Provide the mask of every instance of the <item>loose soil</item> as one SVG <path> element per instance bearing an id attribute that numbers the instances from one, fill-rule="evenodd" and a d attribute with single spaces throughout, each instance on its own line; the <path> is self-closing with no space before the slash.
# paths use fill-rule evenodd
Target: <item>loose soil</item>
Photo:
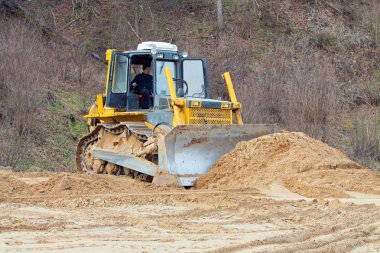
<path id="1" fill-rule="evenodd" d="M 0 205 L 0 252 L 107 252 L 111 251 L 120 252 L 293 252 L 300 250 L 315 252 L 380 252 L 380 195 L 350 192 L 348 198 L 309 198 L 293 192 L 280 183 L 271 184 L 266 189 L 234 190 L 192 189 L 188 190 L 174 187 L 159 187 L 124 177 L 101 175 L 94 176 L 60 173 L 17 173 L 0 171 L 1 184 Z"/>
<path id="2" fill-rule="evenodd" d="M 199 179 L 197 188 L 187 190 L 177 187 L 160 187 L 121 176 L 97 175 L 93 176 L 71 173 L 19 173 L 0 169 L 0 252 L 177 252 L 380 252 L 380 211 L 379 174 L 370 171 L 351 161 L 341 152 L 300 133 L 281 133 L 238 144 L 236 148 L 219 160 L 208 174 Z"/>
<path id="3" fill-rule="evenodd" d="M 197 180 L 197 189 L 236 189 L 240 190 L 251 189 L 264 189 L 273 184 L 282 184 L 290 190 L 307 197 L 348 197 L 347 191 L 354 191 L 366 193 L 380 194 L 380 174 L 365 168 L 349 159 L 346 154 L 302 133 L 294 132 L 287 132 L 268 135 L 248 141 L 239 143 L 234 149 L 220 158 L 209 172 Z"/>

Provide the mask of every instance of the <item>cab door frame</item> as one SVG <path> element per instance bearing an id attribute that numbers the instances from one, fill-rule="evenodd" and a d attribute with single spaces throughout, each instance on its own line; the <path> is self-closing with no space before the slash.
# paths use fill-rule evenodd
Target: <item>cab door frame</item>
<path id="1" fill-rule="evenodd" d="M 131 92 L 133 91 L 132 90 L 130 86 L 132 80 L 131 76 L 132 72 L 131 70 L 132 66 L 132 58 L 135 56 L 150 56 L 151 60 L 151 74 L 153 78 L 153 105 L 156 98 L 155 95 L 155 81 L 156 83 L 155 74 L 155 67 L 153 66 L 155 62 L 155 57 L 149 52 L 138 52 L 134 51 L 129 53 L 128 77 L 127 92 L 127 100 L 132 96 L 136 96 L 136 94 Z M 145 111 L 148 109 L 134 108 L 130 108 L 129 109 L 130 105 L 127 101 L 127 108 L 126 106 L 127 111 Z"/>
<path id="2" fill-rule="evenodd" d="M 129 55 L 128 53 L 118 52 L 112 52 L 110 66 L 109 75 L 107 79 L 108 84 L 107 87 L 107 93 L 105 106 L 118 109 L 126 109 L 127 105 L 127 98 L 129 83 L 129 74 L 130 62 Z M 115 79 L 115 74 L 117 63 L 115 63 L 116 58 L 118 55 L 125 56 L 127 60 L 126 68 L 126 78 L 125 91 L 123 92 L 113 92 L 113 86 Z"/>
<path id="3" fill-rule="evenodd" d="M 208 78 L 208 71 L 207 62 L 205 58 L 201 57 L 187 57 L 181 59 L 180 66 L 182 79 L 184 79 L 184 62 L 187 61 L 201 61 L 203 65 L 203 77 L 204 81 L 205 97 L 203 98 L 210 98 L 210 94 Z"/>

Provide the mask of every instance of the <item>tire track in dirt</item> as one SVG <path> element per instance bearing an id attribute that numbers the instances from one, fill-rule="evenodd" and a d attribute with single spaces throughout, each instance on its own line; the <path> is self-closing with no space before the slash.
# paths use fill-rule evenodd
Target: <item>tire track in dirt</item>
<path id="1" fill-rule="evenodd" d="M 87 177 L 83 179 L 85 189 L 79 189 L 82 175 L 70 174 L 71 182 L 76 182 L 71 190 L 62 190 L 53 185 L 48 186 L 56 191 L 30 192 L 25 182 L 34 183 L 33 189 L 40 189 L 50 181 L 59 184 L 67 179 L 59 173 L 22 173 L 21 190 L 1 197 L 0 206 L 0 246 L 11 252 L 21 251 L 32 252 L 52 252 L 64 249 L 74 252 L 81 252 L 85 249 L 94 252 L 103 252 L 112 246 L 116 251 L 143 252 L 222 252 L 250 252 L 254 250 L 272 252 L 329 252 L 336 248 L 341 252 L 379 244 L 379 235 L 380 207 L 368 204 L 362 205 L 341 202 L 337 199 L 313 199 L 293 198 L 277 192 L 283 188 L 273 188 L 265 195 L 254 189 L 235 190 L 217 189 L 187 190 L 168 187 L 155 187 L 144 184 L 134 187 L 135 181 L 128 185 L 121 191 L 116 191 L 124 184 L 128 184 L 131 180 L 124 178 L 116 179 L 115 191 L 109 192 L 107 187 L 105 193 L 98 189 L 92 193 L 93 182 L 88 184 L 88 180 L 100 181 L 110 179 L 106 177 Z M 5 176 L 17 182 L 18 173 L 9 173 Z M 61 180 L 45 180 L 44 177 L 56 177 Z"/>
<path id="2" fill-rule="evenodd" d="M 309 250 L 319 250 L 316 252 L 345 252 L 358 246 L 362 245 L 366 242 L 372 242 L 377 240 L 372 240 L 366 239 L 366 236 L 375 230 L 375 227 L 366 227 L 362 226 L 359 228 L 347 228 L 336 230 L 336 228 L 328 229 L 313 229 L 309 231 L 300 232 L 296 232 L 289 235 L 284 235 L 276 236 L 263 240 L 256 240 L 246 243 L 218 249 L 206 252 L 211 253 L 227 253 L 238 252 L 248 248 L 252 252 L 299 252 Z M 342 242 L 342 246 L 338 244 Z M 323 240 L 319 238 L 326 238 Z M 339 245 L 339 249 L 336 247 Z"/>

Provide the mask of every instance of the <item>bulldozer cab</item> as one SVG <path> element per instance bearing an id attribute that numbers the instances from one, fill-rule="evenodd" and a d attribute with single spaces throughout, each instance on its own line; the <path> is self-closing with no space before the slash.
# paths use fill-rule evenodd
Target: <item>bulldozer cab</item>
<path id="1" fill-rule="evenodd" d="M 175 85 L 176 92 L 178 97 L 209 98 L 207 70 L 206 62 L 204 58 L 188 58 L 186 53 L 182 53 L 178 52 L 176 46 L 168 43 L 160 43 L 151 42 L 140 44 L 137 50 L 122 52 L 110 49 L 107 53 L 108 67 L 105 96 L 106 96 L 105 103 L 106 107 L 114 108 L 120 111 L 143 111 L 141 104 L 141 96 L 132 86 L 132 82 L 136 76 L 143 72 L 143 66 L 148 65 L 152 66 L 150 74 L 153 80 L 153 86 L 151 91 L 151 97 L 154 110 L 168 109 L 168 102 L 170 98 L 170 94 L 165 76 L 164 69 L 169 66 Z"/>

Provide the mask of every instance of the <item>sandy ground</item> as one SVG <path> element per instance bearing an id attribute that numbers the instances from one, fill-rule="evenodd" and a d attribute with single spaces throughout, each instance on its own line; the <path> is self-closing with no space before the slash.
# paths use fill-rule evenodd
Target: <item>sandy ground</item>
<path id="1" fill-rule="evenodd" d="M 289 190 L 280 182 L 275 182 L 268 186 L 249 190 L 184 189 L 173 187 L 158 187 L 125 177 L 117 177 L 104 175 L 92 176 L 58 173 L 17 173 L 0 170 L 0 252 L 204 252 L 373 252 L 380 252 L 380 195 L 354 192 L 346 192 L 348 197 L 340 198 L 315 198 L 305 197 Z"/>
<path id="2" fill-rule="evenodd" d="M 235 148 L 221 157 L 209 171 L 198 179 L 197 188 L 206 189 L 249 189 L 266 188 L 279 181 L 292 191 L 305 196 L 317 198 L 333 197 L 338 198 L 350 197 L 347 191 L 359 192 L 369 194 L 380 194 L 380 174 L 368 169 L 353 161 L 342 151 L 329 146 L 300 132 L 285 132 L 268 135 L 238 143 Z"/>

